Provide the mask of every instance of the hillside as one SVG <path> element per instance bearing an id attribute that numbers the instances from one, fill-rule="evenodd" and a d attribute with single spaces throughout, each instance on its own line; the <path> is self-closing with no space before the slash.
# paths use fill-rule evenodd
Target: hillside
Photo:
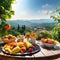
<path id="1" fill-rule="evenodd" d="M 42 19 L 38 20 L 9 20 L 8 23 L 9 23 L 13 26 L 17 26 L 19 23 L 20 26 L 25 25 L 28 27 L 32 27 L 40 25 L 41 26 L 49 25 L 53 25 L 57 23 L 56 21 L 48 19 Z"/>

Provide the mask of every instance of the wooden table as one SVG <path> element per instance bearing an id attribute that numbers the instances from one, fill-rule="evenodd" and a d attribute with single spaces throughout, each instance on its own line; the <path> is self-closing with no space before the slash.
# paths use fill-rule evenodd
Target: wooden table
<path id="1" fill-rule="evenodd" d="M 60 50 L 52 49 L 49 48 L 49 49 L 42 47 L 40 47 L 41 49 L 42 50 L 37 53 L 31 56 L 13 56 L 4 54 L 1 50 L 0 48 L 0 60 L 38 60 L 36 59 L 41 60 L 60 60 Z"/>

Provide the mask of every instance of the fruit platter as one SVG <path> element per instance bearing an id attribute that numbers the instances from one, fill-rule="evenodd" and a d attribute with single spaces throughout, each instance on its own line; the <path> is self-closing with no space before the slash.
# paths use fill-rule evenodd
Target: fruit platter
<path id="1" fill-rule="evenodd" d="M 41 41 L 39 42 L 41 42 L 43 46 L 51 48 L 52 47 L 53 47 L 58 43 L 60 43 L 58 41 L 51 38 L 41 38 Z"/>
<path id="2" fill-rule="evenodd" d="M 18 36 L 18 38 L 14 36 L 10 35 L 7 36 L 3 36 L 2 39 L 6 44 L 2 47 L 2 52 L 9 55 L 20 56 L 32 55 L 40 51 L 40 46 L 38 44 L 29 42 L 28 40 L 24 38 L 23 40 L 22 35 L 20 36 Z M 12 40 L 12 41 L 11 42 L 11 40 Z"/>

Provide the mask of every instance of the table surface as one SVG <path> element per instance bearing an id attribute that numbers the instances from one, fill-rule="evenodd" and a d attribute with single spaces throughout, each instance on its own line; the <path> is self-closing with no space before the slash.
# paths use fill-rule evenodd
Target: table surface
<path id="1" fill-rule="evenodd" d="M 53 48 L 48 48 L 40 46 L 41 49 L 42 50 L 37 53 L 31 56 L 13 56 L 4 54 L 1 50 L 0 48 L 0 60 L 2 59 L 3 60 L 10 60 L 8 59 L 13 60 L 17 60 L 21 59 L 22 60 L 24 59 L 29 60 L 27 59 L 34 60 L 38 60 L 36 59 L 40 60 L 38 59 L 47 60 L 51 60 L 49 59 L 53 60 L 52 59 L 56 60 L 60 60 L 60 50 L 57 50 Z M 60 43 L 59 42 L 59 44 L 60 44 Z M 3 59 L 3 57 L 4 57 L 4 58 Z"/>

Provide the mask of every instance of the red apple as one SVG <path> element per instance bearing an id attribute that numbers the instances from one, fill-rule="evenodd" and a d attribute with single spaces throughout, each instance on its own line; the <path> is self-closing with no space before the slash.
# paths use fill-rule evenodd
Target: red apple
<path id="1" fill-rule="evenodd" d="M 21 47 L 21 52 L 24 52 L 22 53 L 26 52 L 26 47 Z"/>
<path id="2" fill-rule="evenodd" d="M 5 30 L 9 30 L 11 27 L 11 25 L 9 24 L 5 24 L 4 29 Z"/>

